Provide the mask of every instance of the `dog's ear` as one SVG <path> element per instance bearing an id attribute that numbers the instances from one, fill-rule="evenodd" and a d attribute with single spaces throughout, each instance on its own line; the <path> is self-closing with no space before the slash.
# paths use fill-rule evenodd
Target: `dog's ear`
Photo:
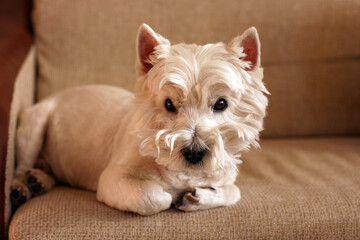
<path id="1" fill-rule="evenodd" d="M 138 75 L 142 75 L 148 73 L 155 63 L 159 56 L 155 56 L 155 50 L 163 50 L 167 47 L 160 48 L 157 46 L 161 45 L 166 46 L 170 46 L 170 42 L 166 39 L 160 35 L 156 33 L 146 24 L 142 24 L 138 31 L 136 43 L 137 54 L 136 69 Z"/>
<path id="2" fill-rule="evenodd" d="M 229 43 L 230 47 L 242 47 L 244 56 L 240 57 L 241 60 L 247 61 L 251 64 L 250 65 L 246 70 L 253 71 L 256 67 L 260 66 L 260 42 L 259 38 L 258 33 L 255 27 L 252 27 L 248 29 L 241 35 L 236 37 Z"/>

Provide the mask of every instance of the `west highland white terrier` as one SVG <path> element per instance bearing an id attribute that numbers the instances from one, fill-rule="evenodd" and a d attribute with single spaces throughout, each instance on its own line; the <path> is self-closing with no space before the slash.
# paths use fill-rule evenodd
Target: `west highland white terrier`
<path id="1" fill-rule="evenodd" d="M 16 139 L 16 154 L 17 162 L 16 175 L 12 185 L 11 198 L 14 208 L 34 196 L 47 192 L 54 187 L 56 181 L 97 192 L 97 199 L 116 209 L 133 212 L 143 215 L 151 215 L 167 209 L 173 204 L 180 210 L 191 211 L 235 204 L 240 198 L 240 191 L 234 183 L 238 172 L 237 166 L 240 162 L 241 152 L 258 145 L 259 133 L 263 128 L 263 120 L 268 102 L 266 96 L 268 92 L 263 83 L 263 69 L 260 64 L 260 44 L 257 32 L 254 27 L 248 29 L 240 36 L 234 38 L 229 44 L 219 43 L 200 46 L 193 44 L 181 44 L 171 45 L 169 41 L 155 32 L 148 25 L 142 24 L 139 29 L 136 43 L 137 49 L 136 71 L 137 77 L 137 85 L 135 94 L 119 88 L 108 86 L 83 86 L 71 88 L 60 92 L 36 104 L 22 113 Z"/>

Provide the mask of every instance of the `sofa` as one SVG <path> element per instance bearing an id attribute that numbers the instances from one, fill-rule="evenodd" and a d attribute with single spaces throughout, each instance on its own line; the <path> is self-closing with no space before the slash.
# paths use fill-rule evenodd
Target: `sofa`
<path id="1" fill-rule="evenodd" d="M 0 39 L 0 57 L 2 77 L 0 83 L 1 115 L 0 150 L 2 191 L 1 196 L 1 235 L 11 240 L 20 239 L 360 239 L 360 30 L 360 2 L 356 0 L 280 0 L 276 1 L 218 0 L 156 0 L 150 1 L 98 0 L 38 0 L 30 1 L 15 0 L 5 4 L 0 25 L 0 32 L 8 32 L 7 39 Z M 173 208 L 155 215 L 146 217 L 113 209 L 97 201 L 95 193 L 62 185 L 45 194 L 31 199 L 13 212 L 9 199 L 15 164 L 15 137 L 18 115 L 24 109 L 58 91 L 75 85 L 94 84 L 110 84 L 132 90 L 136 81 L 134 68 L 136 31 L 143 21 L 174 43 L 182 42 L 204 44 L 209 42 L 228 41 L 251 26 L 255 26 L 260 34 L 262 64 L 264 68 L 264 81 L 270 93 L 268 114 L 265 120 L 265 129 L 261 134 L 260 149 L 253 149 L 243 154 L 236 183 L 240 189 L 242 198 L 236 205 L 195 212 L 182 212 Z M 16 15 L 4 11 L 15 10 Z"/>

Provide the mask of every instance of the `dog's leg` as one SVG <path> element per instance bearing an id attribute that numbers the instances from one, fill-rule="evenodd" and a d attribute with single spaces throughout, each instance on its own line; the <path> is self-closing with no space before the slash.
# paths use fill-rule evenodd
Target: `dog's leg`
<path id="1" fill-rule="evenodd" d="M 17 164 L 15 172 L 15 177 L 11 185 L 11 196 L 10 194 L 13 209 L 15 209 L 22 204 L 31 198 L 31 194 L 36 195 L 40 192 L 45 192 L 38 189 L 44 185 L 41 182 L 36 188 L 34 182 L 34 177 L 38 181 L 46 181 L 46 190 L 54 185 L 54 180 L 45 174 L 39 173 L 42 171 L 33 169 L 36 162 L 42 149 L 44 137 L 46 131 L 47 121 L 52 106 L 47 102 L 43 102 L 43 103 L 36 105 L 24 111 L 20 119 L 20 123 L 16 137 L 16 160 Z M 29 186 L 34 189 L 29 189 Z"/>
<path id="2" fill-rule="evenodd" d="M 171 206 L 172 198 L 171 194 L 163 190 L 163 187 L 154 181 L 135 178 L 135 177 L 122 174 L 122 170 L 120 166 L 115 166 L 113 165 L 104 170 L 99 180 L 97 192 L 97 199 L 102 202 L 103 202 L 112 207 L 119 209 L 119 210 L 135 212 L 142 215 L 151 215 L 167 209 Z"/>
<path id="3" fill-rule="evenodd" d="M 56 182 L 54 178 L 50 175 L 39 169 L 31 169 L 25 173 L 26 179 L 26 184 L 31 192 L 33 196 L 37 196 L 41 194 L 45 193 L 49 191 L 55 186 Z"/>
<path id="4" fill-rule="evenodd" d="M 13 208 L 13 210 L 17 209 L 20 205 L 24 203 L 28 200 L 33 196 L 37 196 L 41 194 L 45 193 L 51 190 L 55 186 L 56 182 L 55 178 L 51 176 L 51 175 L 40 169 L 30 168 L 26 168 L 25 172 L 18 171 L 11 185 L 11 191 L 10 195 L 11 201 Z"/>
<path id="5" fill-rule="evenodd" d="M 233 184 L 232 185 L 228 185 L 218 188 L 196 188 L 194 191 L 185 193 L 177 206 L 178 209 L 185 211 L 193 211 L 213 208 L 235 204 L 240 198 L 240 192 L 238 187 Z"/>
<path id="6" fill-rule="evenodd" d="M 25 182 L 26 182 L 25 177 L 26 176 L 17 176 L 12 182 L 11 184 L 10 197 L 12 208 L 13 212 L 14 211 L 21 205 L 31 198 L 31 193 L 29 189 L 26 185 Z"/>

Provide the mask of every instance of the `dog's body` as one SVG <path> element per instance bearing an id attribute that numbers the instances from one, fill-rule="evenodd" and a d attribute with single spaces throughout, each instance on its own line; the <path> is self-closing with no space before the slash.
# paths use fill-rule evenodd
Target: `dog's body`
<path id="1" fill-rule="evenodd" d="M 96 191 L 100 174 L 109 163 L 114 150 L 126 151 L 129 142 L 122 145 L 121 141 L 125 139 L 130 140 L 125 129 L 131 125 L 131 113 L 134 98 L 132 93 L 122 89 L 109 86 L 94 85 L 71 88 L 56 94 L 27 110 L 21 115 L 21 121 L 28 124 L 21 124 L 18 130 L 18 137 L 17 145 L 19 162 L 27 162 L 30 156 L 37 156 L 39 151 L 31 152 L 43 145 L 41 157 L 49 164 L 57 180 L 79 187 Z M 24 136 L 31 136 L 27 140 Z M 28 150 L 25 153 L 22 149 Z M 121 123 L 127 121 L 125 125 Z M 42 142 L 43 138 L 47 141 Z M 33 158 L 32 161 L 38 160 Z"/>
<path id="2" fill-rule="evenodd" d="M 74 186 L 96 191 L 98 200 L 118 209 L 136 212 L 143 215 L 153 214 L 166 209 L 172 204 L 176 204 L 180 210 L 190 211 L 234 204 L 240 199 L 240 191 L 234 184 L 237 174 L 240 152 L 246 150 L 252 145 L 256 145 L 267 105 L 266 90 L 262 82 L 262 69 L 260 65 L 260 46 L 256 31 L 253 27 L 227 45 L 219 43 L 202 46 L 180 44 L 171 46 L 167 40 L 153 32 L 147 25 L 141 25 L 137 42 L 138 53 L 137 70 L 138 81 L 136 95 L 116 87 L 102 86 L 87 86 L 71 88 L 56 94 L 26 110 L 22 115 L 17 135 L 17 162 L 16 177 L 12 185 L 13 192 L 18 191 L 12 197 L 13 204 L 17 205 L 23 202 L 19 197 L 23 195 L 28 199 L 31 193 L 35 195 L 48 191 L 55 185 L 54 175 L 57 180 Z M 50 166 L 52 173 L 33 168 L 39 158 Z"/>

